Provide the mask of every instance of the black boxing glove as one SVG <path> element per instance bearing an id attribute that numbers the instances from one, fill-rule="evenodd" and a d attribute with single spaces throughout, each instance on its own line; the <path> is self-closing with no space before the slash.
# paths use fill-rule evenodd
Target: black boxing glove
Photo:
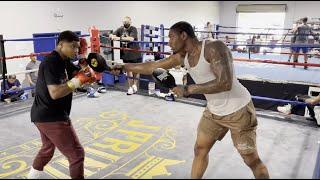
<path id="1" fill-rule="evenodd" d="M 152 76 L 155 81 L 155 82 L 164 87 L 171 89 L 175 87 L 176 87 L 175 79 L 169 72 L 169 71 L 162 68 L 158 68 L 153 71 Z"/>

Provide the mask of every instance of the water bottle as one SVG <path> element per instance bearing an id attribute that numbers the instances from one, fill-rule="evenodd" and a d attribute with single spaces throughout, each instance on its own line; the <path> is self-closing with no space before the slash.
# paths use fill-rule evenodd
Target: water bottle
<path id="1" fill-rule="evenodd" d="M 149 95 L 151 95 L 155 94 L 155 82 L 149 82 L 148 87 L 148 91 Z"/>

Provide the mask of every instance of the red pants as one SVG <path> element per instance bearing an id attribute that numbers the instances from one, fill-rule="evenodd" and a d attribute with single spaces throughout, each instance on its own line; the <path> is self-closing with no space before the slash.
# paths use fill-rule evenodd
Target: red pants
<path id="1" fill-rule="evenodd" d="M 44 166 L 51 160 L 54 154 L 55 148 L 56 146 L 62 154 L 67 157 L 69 163 L 69 167 L 70 175 L 72 179 L 84 179 L 84 159 L 85 155 L 83 147 L 81 145 L 73 127 L 70 120 L 67 122 L 60 122 L 38 123 L 34 123 L 40 132 L 42 142 L 42 146 L 33 162 L 33 168 L 40 171 L 43 171 Z"/>

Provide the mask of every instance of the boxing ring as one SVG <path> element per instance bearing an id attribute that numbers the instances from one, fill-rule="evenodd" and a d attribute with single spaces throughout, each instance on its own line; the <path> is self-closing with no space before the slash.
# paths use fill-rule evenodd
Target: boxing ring
<path id="1" fill-rule="evenodd" d="M 129 96 L 125 95 L 126 86 L 121 83 L 114 86 L 107 86 L 107 93 L 101 94 L 95 98 L 88 98 L 85 93 L 75 93 L 70 117 L 85 151 L 85 178 L 131 178 L 135 179 L 139 178 L 190 178 L 191 168 L 193 157 L 193 146 L 196 139 L 196 129 L 205 106 L 205 101 L 189 98 L 182 98 L 175 101 L 167 101 L 154 95 L 150 95 L 144 90 L 139 91 L 137 95 Z M 285 117 L 276 112 L 265 110 L 257 108 L 258 123 L 257 134 L 257 148 L 261 159 L 267 167 L 271 178 L 319 178 L 319 156 L 320 132 L 315 123 L 306 120 L 300 116 Z M 0 123 L 2 128 L 0 132 L 0 178 L 26 178 L 33 159 L 41 146 L 41 142 L 38 131 L 30 121 L 30 109 L 34 98 L 30 98 L 21 102 L 15 102 L 11 104 L 0 104 Z M 281 81 L 291 81 L 313 83 L 319 83 L 317 76 L 320 67 L 309 67 L 308 72 L 299 66 L 292 68 L 285 64 L 250 62 L 242 62 L 236 59 L 247 58 L 247 54 L 233 52 L 236 76 L 240 78 L 245 78 Z M 221 142 L 217 142 L 210 152 L 209 165 L 203 178 L 255 178 L 233 146 L 229 131 L 226 136 Z M 45 168 L 45 178 L 69 178 L 68 162 L 57 149 L 54 158 Z M 153 52 L 149 45 L 168 45 L 163 41 L 158 42 L 142 41 L 135 42 L 146 45 L 139 52 L 154 54 L 158 53 L 165 56 L 171 52 Z M 277 59 L 277 62 L 286 62 L 287 55 L 268 55 L 252 54 L 250 59 Z M 111 47 L 97 43 L 98 39 L 92 40 L 89 48 L 97 50 L 97 47 L 135 51 L 127 48 Z M 284 102 L 306 104 L 304 103 L 256 96 L 252 96 L 253 99 Z M 19 55 L 5 58 L 5 60 L 24 58 L 32 55 Z M 311 58 L 310 63 L 318 63 L 317 58 Z M 49 52 L 33 53 L 33 55 L 45 55 Z M 33 87 L 25 87 L 26 92 Z M 163 39 L 164 33 L 158 37 Z M 165 50 L 165 46 L 161 46 L 161 50 Z M 263 71 L 268 67 L 268 73 Z M 149 26 L 148 29 L 156 29 Z M 284 75 L 279 75 L 280 71 Z"/>

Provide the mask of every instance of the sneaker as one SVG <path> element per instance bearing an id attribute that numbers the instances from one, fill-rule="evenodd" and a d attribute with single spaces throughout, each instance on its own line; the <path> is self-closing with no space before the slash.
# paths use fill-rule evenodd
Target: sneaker
<path id="1" fill-rule="evenodd" d="M 306 117 L 306 120 L 312 121 L 316 121 L 316 118 L 314 117 Z"/>
<path id="2" fill-rule="evenodd" d="M 320 127 L 320 106 L 316 106 L 314 107 L 315 117 L 316 121 L 318 126 Z"/>
<path id="3" fill-rule="evenodd" d="M 174 94 L 168 94 L 165 96 L 165 100 L 170 101 L 175 101 L 175 99 Z"/>
<path id="4" fill-rule="evenodd" d="M 9 98 L 3 100 L 8 104 L 12 103 L 11 102 L 11 99 Z"/>
<path id="5" fill-rule="evenodd" d="M 42 176 L 43 171 L 39 171 L 35 169 L 32 167 L 31 168 L 27 177 L 27 179 L 40 179 L 41 174 Z"/>
<path id="6" fill-rule="evenodd" d="M 132 87 L 130 87 L 127 92 L 127 95 L 130 95 L 134 94 L 134 91 Z"/>
<path id="7" fill-rule="evenodd" d="M 134 85 L 132 87 L 134 94 L 137 93 L 138 89 L 137 91 L 137 87 L 138 86 Z"/>
<path id="8" fill-rule="evenodd" d="M 97 90 L 98 93 L 106 93 L 107 91 L 105 87 L 99 87 Z"/>
<path id="9" fill-rule="evenodd" d="M 291 114 L 291 108 L 292 108 L 291 104 L 287 104 L 289 105 L 282 106 L 278 106 L 277 109 L 278 111 L 288 115 Z"/>
<path id="10" fill-rule="evenodd" d="M 95 96 L 96 94 L 95 95 L 96 91 L 94 88 L 90 87 L 87 89 L 87 97 L 92 98 L 97 97 Z"/>

